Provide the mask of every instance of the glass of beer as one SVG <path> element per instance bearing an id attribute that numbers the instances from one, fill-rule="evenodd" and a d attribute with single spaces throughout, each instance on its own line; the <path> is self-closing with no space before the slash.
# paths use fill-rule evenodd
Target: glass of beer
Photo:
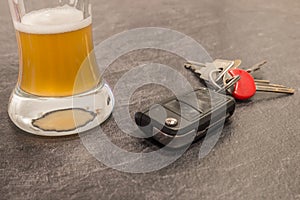
<path id="1" fill-rule="evenodd" d="M 87 0 L 8 0 L 17 38 L 19 57 L 19 75 L 17 84 L 11 96 L 8 108 L 8 112 L 11 119 L 19 128 L 27 132 L 44 136 L 60 136 L 74 134 L 92 129 L 100 124 L 110 116 L 114 105 L 114 99 L 111 90 L 102 78 L 93 49 L 91 3 Z"/>

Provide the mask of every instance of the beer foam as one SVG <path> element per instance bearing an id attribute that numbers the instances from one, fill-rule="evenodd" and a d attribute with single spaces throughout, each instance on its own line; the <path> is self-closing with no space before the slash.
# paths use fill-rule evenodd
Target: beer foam
<path id="1" fill-rule="evenodd" d="M 85 27 L 91 24 L 91 16 L 84 20 L 83 12 L 71 6 L 66 5 L 60 7 L 43 9 L 30 12 L 30 13 L 26 14 L 22 17 L 21 22 L 14 22 L 15 27 L 18 31 L 23 32 L 35 34 L 51 34 L 67 32 L 74 31 Z"/>

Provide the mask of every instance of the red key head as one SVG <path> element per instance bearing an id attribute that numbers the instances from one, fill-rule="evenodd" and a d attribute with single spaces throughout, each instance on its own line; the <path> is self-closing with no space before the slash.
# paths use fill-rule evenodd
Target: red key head
<path id="1" fill-rule="evenodd" d="M 235 76 L 239 75 L 240 76 L 240 80 L 235 84 L 233 93 L 232 94 L 233 97 L 238 100 L 246 100 L 250 98 L 255 95 L 256 91 L 256 87 L 254 79 L 247 71 L 240 69 L 233 69 L 228 71 L 228 72 L 231 76 Z"/>

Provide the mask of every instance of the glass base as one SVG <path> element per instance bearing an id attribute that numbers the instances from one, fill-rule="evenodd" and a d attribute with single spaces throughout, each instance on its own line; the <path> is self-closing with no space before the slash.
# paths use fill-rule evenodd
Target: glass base
<path id="1" fill-rule="evenodd" d="M 112 112 L 114 105 L 114 98 L 111 89 L 107 84 L 104 84 L 99 87 L 86 93 L 81 94 L 68 97 L 59 97 L 55 98 L 51 97 L 41 97 L 28 94 L 17 88 L 13 92 L 11 96 L 8 108 L 8 113 L 13 123 L 21 129 L 29 133 L 42 136 L 63 136 L 75 134 L 89 130 L 99 125 L 107 119 Z"/>

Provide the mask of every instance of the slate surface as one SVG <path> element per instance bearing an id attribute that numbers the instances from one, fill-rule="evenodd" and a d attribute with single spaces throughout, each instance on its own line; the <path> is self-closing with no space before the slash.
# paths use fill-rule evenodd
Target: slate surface
<path id="1" fill-rule="evenodd" d="M 271 1 L 247 0 L 236 1 L 232 0 L 217 1 L 205 0 L 189 0 L 185 1 L 173 0 L 140 1 L 130 0 L 94 1 L 94 41 L 98 43 L 117 33 L 134 28 L 151 26 L 170 28 L 186 34 L 202 44 L 213 58 L 243 59 L 245 67 L 267 58 L 269 62 L 256 76 L 296 88 L 296 93 L 292 96 L 282 96 L 262 94 L 258 95 L 250 101 L 238 104 L 235 115 L 225 127 L 222 136 L 211 153 L 203 159 L 198 159 L 200 143 L 195 144 L 176 162 L 161 170 L 144 174 L 130 174 L 111 169 L 98 161 L 86 150 L 78 136 L 59 138 L 45 138 L 29 135 L 16 128 L 10 121 L 7 114 L 9 95 L 16 83 L 18 70 L 18 56 L 14 32 L 6 1 L 0 1 L 0 116 L 1 137 L 0 142 L 0 199 L 300 199 L 300 111 L 300 66 L 300 2 L 296 0 L 275 0 Z M 184 61 L 164 52 L 145 50 L 124 56 L 115 62 L 105 76 L 112 87 L 125 71 L 146 61 L 150 58 L 175 67 L 196 87 L 198 83 L 196 78 L 181 68 Z M 104 129 L 113 142 L 122 148 L 132 151 L 147 151 L 152 146 L 142 140 L 134 139 L 118 130 L 112 119 L 104 125 Z M 167 91 L 161 87 L 145 86 L 134 94 L 130 107 L 133 112 L 167 96 Z"/>

